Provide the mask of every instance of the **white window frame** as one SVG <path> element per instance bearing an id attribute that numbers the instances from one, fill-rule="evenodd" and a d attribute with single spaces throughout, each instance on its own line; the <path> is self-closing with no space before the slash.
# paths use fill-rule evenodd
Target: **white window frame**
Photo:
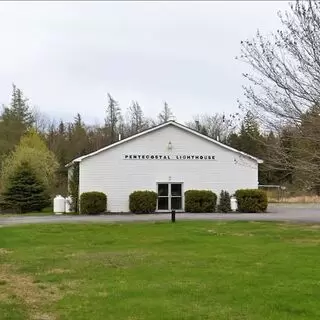
<path id="1" fill-rule="evenodd" d="M 184 206 L 185 208 L 184 199 L 184 183 L 180 181 L 159 181 L 156 183 L 157 201 L 157 205 L 156 212 L 171 212 L 171 200 L 172 196 L 171 195 L 171 185 L 174 184 L 180 184 L 181 186 L 181 200 L 182 208 L 178 210 L 174 210 L 177 212 L 184 212 Z M 159 210 L 158 207 L 158 188 L 159 184 L 168 184 L 168 197 L 167 195 L 168 201 L 168 209 L 166 210 Z M 163 197 L 167 197 L 165 196 L 160 196 Z"/>

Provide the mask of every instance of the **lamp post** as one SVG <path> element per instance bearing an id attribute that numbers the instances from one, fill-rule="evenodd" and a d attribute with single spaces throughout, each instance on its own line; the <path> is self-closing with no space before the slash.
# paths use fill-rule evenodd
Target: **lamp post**
<path id="1" fill-rule="evenodd" d="M 175 223 L 175 212 L 176 214 L 175 210 L 172 210 L 171 213 L 171 222 L 174 223 Z"/>

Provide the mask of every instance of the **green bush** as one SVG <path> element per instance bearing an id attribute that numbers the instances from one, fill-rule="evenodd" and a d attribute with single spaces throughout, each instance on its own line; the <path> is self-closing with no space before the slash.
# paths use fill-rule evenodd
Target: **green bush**
<path id="1" fill-rule="evenodd" d="M 267 208 L 268 204 L 267 194 L 263 191 L 258 189 L 241 189 L 236 191 L 235 195 L 237 200 L 238 206 L 238 210 L 239 212 L 250 213 L 254 213 L 265 212 Z"/>
<path id="2" fill-rule="evenodd" d="M 207 190 L 189 190 L 185 192 L 185 211 L 187 212 L 198 213 L 204 212 L 202 213 L 211 212 L 215 212 L 216 204 L 217 200 L 217 196 L 214 192 Z"/>
<path id="3" fill-rule="evenodd" d="M 223 213 L 228 213 L 232 211 L 231 209 L 231 205 L 230 194 L 226 191 L 222 190 L 220 194 L 220 196 L 218 208 L 218 212 Z"/>
<path id="4" fill-rule="evenodd" d="M 130 194 L 129 199 L 129 207 L 131 212 L 139 214 L 139 213 L 144 214 L 150 213 L 154 213 L 156 209 L 157 203 L 157 193 L 152 191 L 135 191 Z"/>
<path id="5" fill-rule="evenodd" d="M 104 193 L 100 192 L 92 191 L 94 192 L 86 192 L 81 194 L 80 199 L 80 210 L 81 214 L 98 214 L 103 213 L 106 211 L 107 203 L 107 197 Z"/>

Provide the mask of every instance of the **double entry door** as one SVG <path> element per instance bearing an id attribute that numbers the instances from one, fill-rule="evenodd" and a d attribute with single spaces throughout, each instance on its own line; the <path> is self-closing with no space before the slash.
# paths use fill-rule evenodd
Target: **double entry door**
<path id="1" fill-rule="evenodd" d="M 160 211 L 183 210 L 182 184 L 183 183 L 158 183 L 157 185 L 158 195 L 158 199 L 157 210 Z"/>

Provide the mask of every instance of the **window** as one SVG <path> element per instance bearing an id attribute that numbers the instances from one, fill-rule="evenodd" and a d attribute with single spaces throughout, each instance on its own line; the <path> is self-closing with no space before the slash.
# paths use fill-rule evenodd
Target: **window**
<path id="1" fill-rule="evenodd" d="M 158 210 L 160 211 L 177 210 L 182 210 L 183 208 L 182 197 L 182 184 L 180 183 L 159 183 L 158 186 Z"/>

